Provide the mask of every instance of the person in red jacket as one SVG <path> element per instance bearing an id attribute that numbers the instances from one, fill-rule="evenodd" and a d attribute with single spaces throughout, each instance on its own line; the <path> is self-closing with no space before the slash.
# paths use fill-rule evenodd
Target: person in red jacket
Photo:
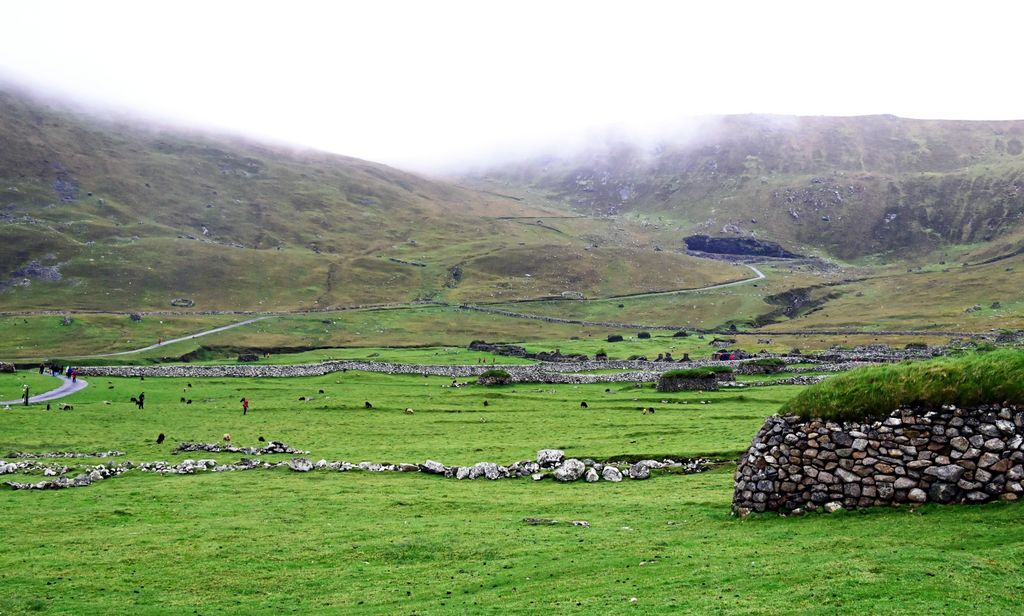
<path id="1" fill-rule="evenodd" d="M 243 411 L 243 415 L 247 415 L 247 413 L 249 406 L 249 402 L 247 398 L 243 398 L 240 402 L 241 402 Z"/>

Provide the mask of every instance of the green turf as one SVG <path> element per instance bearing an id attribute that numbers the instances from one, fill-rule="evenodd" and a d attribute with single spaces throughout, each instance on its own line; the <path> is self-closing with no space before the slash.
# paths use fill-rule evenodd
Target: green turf
<path id="1" fill-rule="evenodd" d="M 0 374 L 0 400 L 14 400 L 22 397 L 24 384 L 29 385 L 31 397 L 56 388 L 61 385 L 60 380 L 47 374 L 40 375 L 37 370 L 23 370 L 12 374 L 4 373 Z"/>
<path id="2" fill-rule="evenodd" d="M 1024 350 L 1004 349 L 990 352 L 918 362 L 868 367 L 842 374 L 807 389 L 782 407 L 781 413 L 830 419 L 855 420 L 883 416 L 902 406 L 911 405 L 934 409 L 944 404 L 955 404 L 963 407 L 997 403 L 1024 404 Z"/>
<path id="3" fill-rule="evenodd" d="M 1014 504 L 889 509 L 791 518 L 758 515 L 741 521 L 730 516 L 733 465 L 695 476 L 661 475 L 644 482 L 562 484 L 519 480 L 461 482 L 423 475 L 270 471 L 165 477 L 132 473 L 85 488 L 53 492 L 0 492 L 3 547 L 0 551 L 0 612 L 91 613 L 368 613 L 372 614 L 643 613 L 1013 613 L 1024 585 L 1019 564 L 1024 556 L 1024 508 Z M 446 379 L 348 372 L 313 379 L 91 379 L 91 386 L 73 397 L 74 412 L 41 411 L 40 406 L 4 412 L 0 449 L 124 449 L 132 460 L 176 459 L 168 451 L 179 440 L 213 441 L 230 431 L 236 444 L 253 444 L 260 434 L 311 450 L 311 458 L 388 461 L 507 462 L 533 455 L 540 447 L 561 447 L 576 456 L 739 454 L 770 410 L 799 391 L 793 387 L 772 387 L 743 392 L 663 393 L 621 385 L 445 388 Z M 589 521 L 591 528 L 523 525 L 524 516 Z M 148 408 L 138 412 L 126 399 L 145 389 Z M 254 400 L 250 416 L 240 416 L 239 395 Z M 169 435 L 163 446 L 152 441 L 158 431 Z M 643 405 L 657 407 L 655 415 L 640 415 Z M 195 399 L 191 406 L 177 402 L 181 394 Z M 412 403 L 417 413 L 406 416 L 401 409 Z M 223 462 L 240 456 L 210 454 Z"/>

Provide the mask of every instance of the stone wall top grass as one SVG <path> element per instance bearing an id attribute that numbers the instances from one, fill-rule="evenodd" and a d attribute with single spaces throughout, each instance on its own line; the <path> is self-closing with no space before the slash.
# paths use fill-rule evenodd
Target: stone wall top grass
<path id="1" fill-rule="evenodd" d="M 805 419 L 815 418 L 856 421 L 886 416 L 896 408 L 908 406 L 936 409 L 946 404 L 969 407 L 991 404 L 1024 404 L 1024 350 L 1006 349 L 921 362 L 860 368 L 813 386 L 797 395 L 780 409 L 781 415 L 796 415 Z"/>
<path id="2" fill-rule="evenodd" d="M 691 368 L 685 368 L 670 370 L 666 372 L 661 376 L 664 378 L 684 378 L 688 379 L 697 378 L 711 378 L 721 374 L 726 374 L 734 372 L 730 366 L 703 366 Z"/>

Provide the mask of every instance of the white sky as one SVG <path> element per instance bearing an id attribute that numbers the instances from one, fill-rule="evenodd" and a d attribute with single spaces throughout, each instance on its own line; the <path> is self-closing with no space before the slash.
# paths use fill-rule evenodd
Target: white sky
<path id="1" fill-rule="evenodd" d="M 754 113 L 837 115 L 888 113 L 912 117 L 976 119 L 1024 118 L 1024 81 L 1016 61 L 1022 54 L 1024 6 L 1017 2 L 813 1 L 606 2 L 602 1 L 432 1 L 275 2 L 201 0 L 105 2 L 12 0 L 0 10 L 0 74 L 85 101 L 184 124 L 226 129 L 426 171 L 468 161 L 492 151 L 520 151 L 606 125 L 620 125 L 648 132 L 703 114 Z"/>

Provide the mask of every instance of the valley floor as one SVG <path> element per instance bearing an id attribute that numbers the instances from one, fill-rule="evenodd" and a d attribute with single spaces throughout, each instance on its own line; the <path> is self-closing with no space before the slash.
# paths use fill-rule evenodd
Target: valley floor
<path id="1" fill-rule="evenodd" d="M 163 476 L 132 471 L 86 488 L 51 491 L 0 491 L 0 612 L 87 613 L 504 613 L 908 613 L 1013 613 L 1024 590 L 1024 509 L 1018 504 L 887 509 L 789 518 L 766 515 L 740 520 L 730 516 L 733 463 L 696 475 L 657 475 L 646 481 L 559 484 L 550 480 L 459 481 L 421 474 L 274 470 Z M 198 454 L 170 454 L 180 441 L 218 442 L 229 432 L 234 445 L 256 446 L 261 435 L 308 451 L 311 459 L 467 464 L 532 459 L 539 448 L 556 447 L 577 458 L 703 456 L 732 460 L 745 448 L 765 417 L 800 390 L 793 386 L 740 391 L 661 393 L 629 384 L 480 386 L 450 387 L 450 379 L 348 372 L 311 378 L 255 379 L 92 378 L 91 386 L 71 397 L 75 410 L 46 412 L 39 406 L 3 411 L 0 451 L 124 451 L 123 458 L 56 460 L 64 464 L 166 460 L 172 463 Z M 589 521 L 590 527 L 526 525 L 526 516 Z M 20 387 L 20 375 L 0 375 L 0 393 Z M 224 463 L 239 461 L 239 454 L 201 454 Z M 146 410 L 138 411 L 128 398 L 146 392 Z M 241 416 L 240 397 L 252 400 L 249 416 Z M 639 413 L 647 405 L 658 409 L 652 416 Z"/>

